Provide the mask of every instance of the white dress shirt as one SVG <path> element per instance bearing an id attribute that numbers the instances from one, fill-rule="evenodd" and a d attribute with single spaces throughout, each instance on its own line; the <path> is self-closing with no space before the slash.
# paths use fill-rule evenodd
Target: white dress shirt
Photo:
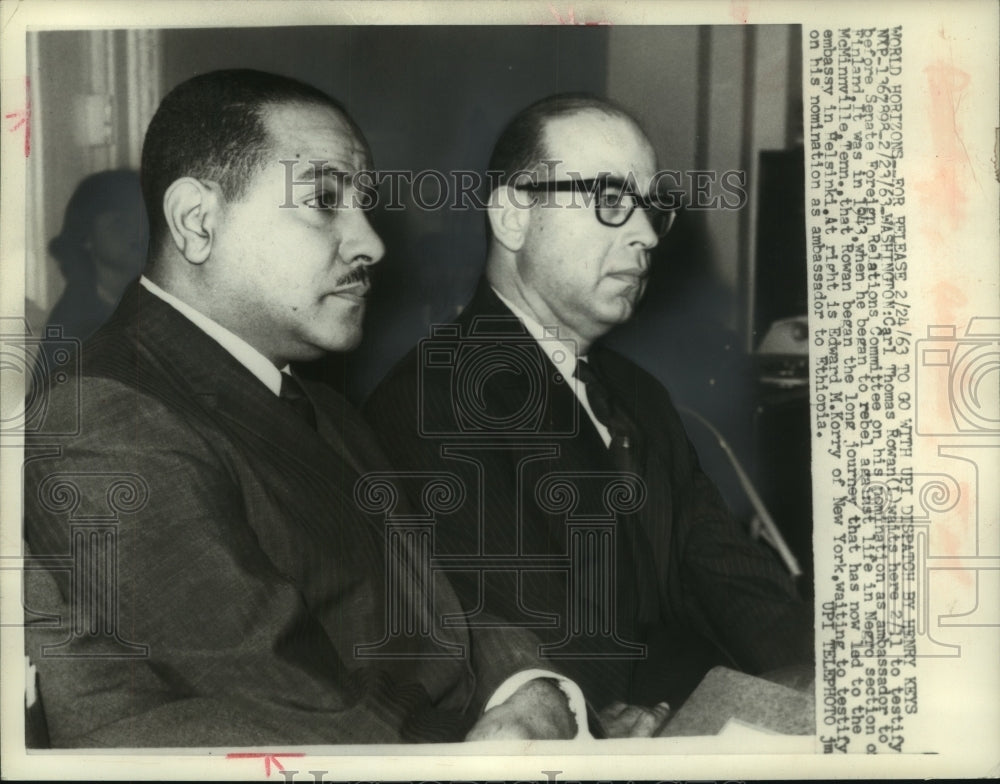
<path id="1" fill-rule="evenodd" d="M 494 292 L 501 301 L 522 323 L 527 331 L 538 343 L 546 355 L 569 384 L 575 395 L 597 430 L 606 447 L 610 447 L 612 439 L 609 429 L 598 420 L 592 409 L 586 393 L 586 385 L 575 376 L 576 361 L 586 361 L 586 355 L 577 357 L 573 342 L 564 342 L 558 338 L 558 327 L 543 327 L 538 321 L 514 304 L 494 288 Z"/>
<path id="2" fill-rule="evenodd" d="M 199 311 L 163 289 L 144 276 L 140 276 L 140 283 L 145 289 L 171 306 L 187 318 L 224 348 L 277 396 L 281 388 L 281 372 L 287 372 L 287 368 L 280 370 L 269 360 L 247 342 Z"/>

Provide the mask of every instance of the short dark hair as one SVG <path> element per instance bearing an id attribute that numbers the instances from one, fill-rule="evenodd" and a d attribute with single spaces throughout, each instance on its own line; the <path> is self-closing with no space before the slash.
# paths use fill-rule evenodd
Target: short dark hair
<path id="1" fill-rule="evenodd" d="M 171 183 L 185 175 L 217 182 L 228 201 L 242 196 L 253 175 L 262 168 L 273 145 L 264 122 L 264 109 L 294 103 L 329 107 L 342 114 L 363 144 L 367 145 L 360 130 L 340 103 L 315 87 L 289 77 L 247 69 L 212 71 L 193 77 L 172 89 L 160 104 L 145 135 L 141 161 L 141 186 L 149 220 L 151 250 L 158 249 L 168 233 L 162 199 Z"/>
<path id="2" fill-rule="evenodd" d="M 544 134 L 546 124 L 551 120 L 587 111 L 598 111 L 610 116 L 624 119 L 638 127 L 638 123 L 626 110 L 610 100 L 587 93 L 563 93 L 549 96 L 533 103 L 517 113 L 502 131 L 494 147 L 487 169 L 496 176 L 495 185 L 503 185 L 519 171 L 532 170 L 552 155 L 545 149 Z"/>

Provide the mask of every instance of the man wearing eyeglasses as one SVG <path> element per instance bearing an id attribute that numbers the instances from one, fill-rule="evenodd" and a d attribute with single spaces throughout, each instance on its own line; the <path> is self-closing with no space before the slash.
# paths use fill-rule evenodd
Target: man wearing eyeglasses
<path id="1" fill-rule="evenodd" d="M 580 684 L 612 735 L 652 735 L 715 663 L 759 674 L 812 659 L 811 614 L 778 561 L 734 522 L 715 488 L 702 471 L 668 393 L 647 372 L 599 343 L 604 334 L 631 318 L 646 288 L 651 251 L 674 222 L 673 203 L 655 190 L 659 177 L 653 146 L 632 118 L 620 108 L 591 96 L 561 95 L 547 98 L 518 113 L 502 133 L 491 156 L 490 171 L 499 174 L 488 214 L 489 243 L 484 280 L 455 324 L 439 327 L 391 372 L 369 400 L 365 411 L 399 469 L 444 470 L 463 478 L 468 498 L 459 511 L 436 518 L 434 532 L 439 568 L 448 570 L 473 626 L 483 612 L 532 629 L 544 642 L 542 650 Z"/>

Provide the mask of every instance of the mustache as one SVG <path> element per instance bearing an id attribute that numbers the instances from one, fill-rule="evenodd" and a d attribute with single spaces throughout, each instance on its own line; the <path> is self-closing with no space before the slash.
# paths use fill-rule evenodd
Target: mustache
<path id="1" fill-rule="evenodd" d="M 371 275 L 367 267 L 361 266 L 350 271 L 338 279 L 335 284 L 338 288 L 343 287 L 351 286 L 358 283 L 362 283 L 366 286 L 370 285 Z"/>

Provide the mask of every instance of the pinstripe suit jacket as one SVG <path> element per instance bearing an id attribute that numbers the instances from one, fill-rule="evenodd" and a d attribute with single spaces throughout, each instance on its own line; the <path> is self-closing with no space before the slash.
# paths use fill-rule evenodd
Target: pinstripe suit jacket
<path id="1" fill-rule="evenodd" d="M 792 582 L 776 558 L 734 522 L 712 482 L 703 473 L 668 393 L 656 380 L 625 357 L 597 345 L 587 357 L 640 428 L 640 470 L 648 495 L 636 513 L 620 516 L 617 526 L 615 632 L 620 640 L 647 645 L 644 655 L 632 653 L 613 639 L 589 640 L 585 650 L 574 643 L 555 653 L 563 667 L 598 709 L 612 700 L 651 705 L 664 698 L 677 707 L 714 663 L 758 673 L 812 660 L 812 610 L 798 598 Z M 603 515 L 605 480 L 592 474 L 616 470 L 609 453 L 572 390 L 484 281 L 457 322 L 461 337 L 440 334 L 404 358 L 380 384 L 363 409 L 398 467 L 427 466 L 458 472 L 469 487 L 483 486 L 460 511 L 437 521 L 440 549 L 452 553 L 520 553 L 528 556 L 567 553 L 567 516 Z M 565 572 L 522 569 L 517 585 L 511 573 L 481 576 L 471 571 L 454 573 L 454 585 L 467 608 L 530 624 L 545 642 L 558 642 L 567 638 L 571 590 Z M 540 480 L 554 473 L 577 475 L 578 504 L 569 512 L 539 502 Z M 534 383 L 526 363 L 505 359 L 490 345 L 533 349 L 544 370 Z M 493 440 L 485 432 L 490 422 L 511 422 L 519 437 Z M 507 372 L 491 374 L 474 369 L 492 351 Z M 465 434 L 445 436 L 450 423 Z"/>
<path id="2" fill-rule="evenodd" d="M 89 602 L 77 633 L 68 628 L 75 602 L 101 578 L 94 570 L 56 568 L 26 572 L 26 603 L 31 621 L 50 613 L 64 619 L 58 628 L 29 623 L 27 649 L 36 666 L 53 746 L 193 746 L 355 743 L 461 739 L 485 698 L 509 673 L 536 663 L 533 649 L 509 638 L 470 640 L 465 628 L 440 628 L 440 614 L 459 608 L 450 587 L 440 579 L 434 587 L 432 619 L 436 641 L 465 648 L 463 657 L 435 658 L 442 646 L 418 635 L 403 640 L 394 659 L 359 658 L 354 647 L 383 640 L 387 629 L 384 519 L 360 511 L 351 493 L 360 473 L 388 468 L 380 447 L 360 417 L 333 389 L 307 384 L 319 416 L 317 433 L 214 341 L 166 303 L 135 286 L 128 291 L 112 320 L 85 344 L 79 377 L 54 385 L 48 404 L 46 432 L 73 430 L 59 424 L 79 416 L 79 434 L 59 439 L 54 449 L 29 446 L 25 468 L 25 535 L 34 557 L 69 555 L 71 528 L 88 523 L 112 524 L 116 549 L 113 602 Z M 414 607 L 430 607 L 427 575 Z M 112 641 L 108 628 L 133 648 Z"/>

